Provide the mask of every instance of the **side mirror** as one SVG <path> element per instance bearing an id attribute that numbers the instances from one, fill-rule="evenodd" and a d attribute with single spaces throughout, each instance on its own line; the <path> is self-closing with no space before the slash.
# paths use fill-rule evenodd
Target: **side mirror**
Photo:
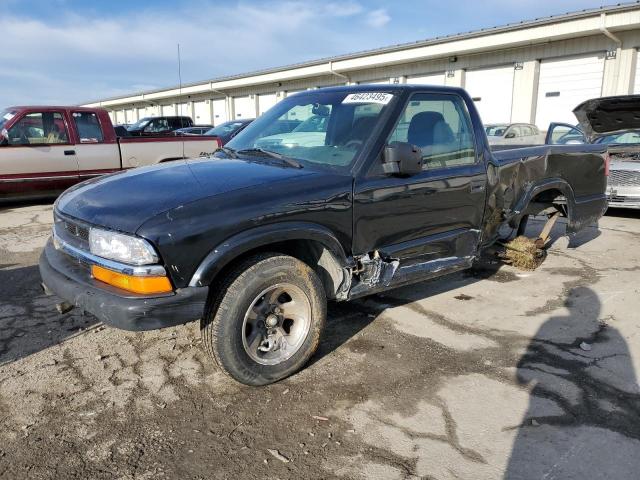
<path id="1" fill-rule="evenodd" d="M 385 147 L 383 157 L 383 169 L 385 173 L 393 175 L 410 176 L 421 172 L 423 165 L 422 150 L 418 147 L 406 142 L 392 142 Z"/>
<path id="2" fill-rule="evenodd" d="M 0 130 L 0 146 L 3 146 L 8 144 L 9 142 L 9 135 L 7 129 L 4 129 Z"/>
<path id="3" fill-rule="evenodd" d="M 511 132 L 509 133 L 504 137 L 508 139 L 515 138 L 516 136 L 515 132 Z"/>

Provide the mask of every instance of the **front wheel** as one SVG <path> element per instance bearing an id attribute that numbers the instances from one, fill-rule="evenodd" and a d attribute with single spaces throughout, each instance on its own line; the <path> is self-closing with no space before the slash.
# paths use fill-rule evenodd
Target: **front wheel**
<path id="1" fill-rule="evenodd" d="M 294 257 L 278 254 L 262 254 L 250 258 L 243 262 L 229 275 L 219 291 L 211 297 L 207 312 L 201 322 L 202 337 L 205 348 L 224 372 L 239 382 L 249 385 L 264 385 L 278 381 L 301 369 L 317 349 L 326 317 L 326 298 L 323 286 L 315 272 L 307 265 Z"/>

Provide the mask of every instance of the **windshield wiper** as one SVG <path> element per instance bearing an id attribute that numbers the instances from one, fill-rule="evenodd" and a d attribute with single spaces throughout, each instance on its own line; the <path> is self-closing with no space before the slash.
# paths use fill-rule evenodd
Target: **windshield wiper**
<path id="1" fill-rule="evenodd" d="M 229 158 L 237 159 L 238 157 L 235 150 L 229 147 L 221 146 L 215 151 L 221 151 L 226 154 Z"/>
<path id="2" fill-rule="evenodd" d="M 238 154 L 253 154 L 257 153 L 272 158 L 280 160 L 287 165 L 294 168 L 303 168 L 302 164 L 296 160 L 276 152 L 271 151 L 260 148 L 250 148 L 237 151 Z"/>

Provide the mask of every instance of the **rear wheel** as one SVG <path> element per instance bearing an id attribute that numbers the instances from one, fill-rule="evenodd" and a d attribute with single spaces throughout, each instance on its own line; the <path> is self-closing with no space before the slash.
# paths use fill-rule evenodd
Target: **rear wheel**
<path id="1" fill-rule="evenodd" d="M 303 367 L 317 348 L 326 317 L 326 298 L 323 286 L 315 272 L 307 265 L 294 257 L 278 254 L 263 254 L 246 259 L 226 279 L 217 295 L 212 295 L 208 309 L 201 323 L 201 329 L 204 346 L 223 371 L 241 383 L 252 385 L 262 385 L 275 382 L 294 373 Z"/>

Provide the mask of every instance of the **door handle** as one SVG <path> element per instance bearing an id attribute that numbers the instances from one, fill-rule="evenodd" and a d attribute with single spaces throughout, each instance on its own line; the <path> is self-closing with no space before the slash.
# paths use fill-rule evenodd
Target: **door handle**
<path id="1" fill-rule="evenodd" d="M 470 182 L 470 192 L 472 193 L 476 193 L 484 191 L 486 185 L 484 181 L 474 181 Z"/>
<path id="2" fill-rule="evenodd" d="M 65 150 L 64 153 L 64 155 L 69 156 L 76 155 L 76 154 L 75 150 Z"/>

